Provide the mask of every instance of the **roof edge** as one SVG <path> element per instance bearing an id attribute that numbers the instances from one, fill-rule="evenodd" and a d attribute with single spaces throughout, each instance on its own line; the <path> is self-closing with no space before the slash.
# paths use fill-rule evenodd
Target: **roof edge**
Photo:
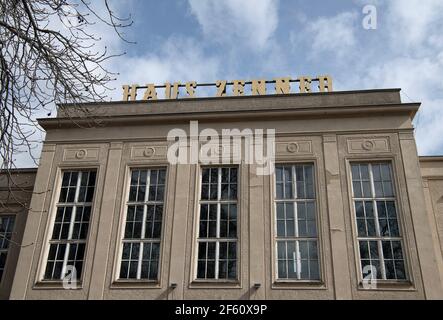
<path id="1" fill-rule="evenodd" d="M 442 161 L 443 163 L 443 155 L 434 155 L 430 156 L 419 156 L 419 161 L 422 162 L 427 162 Z"/>
<path id="2" fill-rule="evenodd" d="M 412 119 L 420 106 L 420 103 L 398 103 L 393 104 L 362 105 L 356 106 L 332 106 L 321 108 L 273 109 L 263 110 L 245 110 L 213 111 L 203 111 L 184 113 L 166 113 L 144 114 L 130 114 L 102 116 L 97 116 L 94 121 L 103 121 L 108 125 L 112 123 L 117 124 L 125 121 L 128 123 L 141 123 L 165 121 L 189 121 L 189 119 L 209 120 L 234 119 L 245 116 L 252 118 L 282 117 L 290 115 L 304 117 L 326 116 L 347 115 L 358 115 L 364 113 L 407 113 Z M 40 118 L 36 120 L 43 129 L 59 128 L 63 125 L 67 125 L 72 127 L 79 126 L 79 124 L 87 124 L 91 127 L 91 118 L 75 117 L 70 118 L 65 117 L 61 118 Z"/>
<path id="3" fill-rule="evenodd" d="M 20 168 L 4 169 L 0 169 L 0 174 L 7 173 L 30 173 L 37 172 L 38 168 L 39 167 L 35 167 L 31 168 Z"/>
<path id="4" fill-rule="evenodd" d="M 57 107 L 68 107 L 81 105 L 85 106 L 89 106 L 100 105 L 104 103 L 109 104 L 130 104 L 145 103 L 158 103 L 176 101 L 188 102 L 197 101 L 236 99 L 259 98 L 279 97 L 290 96 L 302 96 L 325 95 L 338 95 L 342 94 L 363 93 L 390 92 L 400 92 L 402 88 L 387 88 L 383 89 L 374 89 L 352 90 L 325 92 L 294 93 L 284 94 L 277 94 L 255 95 L 232 96 L 216 97 L 199 97 L 191 98 L 169 99 L 146 100 L 124 101 L 122 100 L 108 101 L 84 102 L 80 103 L 56 103 Z"/>

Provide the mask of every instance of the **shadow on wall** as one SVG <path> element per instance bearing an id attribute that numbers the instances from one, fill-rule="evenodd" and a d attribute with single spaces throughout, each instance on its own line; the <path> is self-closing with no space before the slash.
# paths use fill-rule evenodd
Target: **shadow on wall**
<path id="1" fill-rule="evenodd" d="M 173 283 L 162 293 L 154 300 L 167 300 L 169 296 L 171 300 L 175 300 L 173 293 L 174 290 L 177 286 L 177 284 Z M 249 300 L 253 298 L 257 292 L 257 290 L 262 286 L 259 284 L 255 284 L 247 290 L 240 298 L 240 300 Z"/>

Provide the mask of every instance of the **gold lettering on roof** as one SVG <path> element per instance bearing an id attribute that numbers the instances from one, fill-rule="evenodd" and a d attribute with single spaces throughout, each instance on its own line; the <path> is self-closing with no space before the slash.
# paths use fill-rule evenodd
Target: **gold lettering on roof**
<path id="1" fill-rule="evenodd" d="M 290 82 L 291 78 L 290 77 L 287 77 L 283 78 L 276 78 L 275 81 L 275 93 L 278 94 L 286 94 L 290 93 Z"/>
<path id="2" fill-rule="evenodd" d="M 186 90 L 189 98 L 194 98 L 195 96 L 195 90 L 197 86 L 197 83 L 194 81 L 189 81 L 191 82 L 186 82 Z"/>
<path id="3" fill-rule="evenodd" d="M 165 99 L 169 99 L 171 95 L 171 84 L 167 82 L 166 84 L 165 82 Z"/>
<path id="4" fill-rule="evenodd" d="M 156 100 L 157 98 L 157 93 L 154 84 L 147 84 L 147 87 L 143 97 L 143 100 Z"/>
<path id="5" fill-rule="evenodd" d="M 166 84 L 165 82 L 165 99 L 177 99 L 179 94 L 179 86 L 182 85 L 178 82 L 174 82 L 174 83 L 171 87 L 171 84 L 167 82 Z"/>
<path id="6" fill-rule="evenodd" d="M 218 97 L 222 97 L 226 96 L 226 87 L 227 81 L 225 80 L 221 80 L 223 81 L 218 80 L 216 83 L 216 87 L 218 88 L 216 95 Z"/>
<path id="7" fill-rule="evenodd" d="M 160 98 L 165 99 L 173 99 L 186 98 L 196 98 L 198 89 L 203 86 L 212 88 L 216 92 L 212 94 L 216 97 L 241 96 L 250 95 L 254 96 L 267 94 L 267 84 L 274 83 L 274 94 L 281 94 L 313 93 L 318 92 L 332 92 L 333 88 L 332 77 L 328 75 L 321 75 L 317 77 L 301 76 L 294 79 L 289 77 L 276 78 L 270 82 L 263 79 L 256 79 L 248 81 L 239 79 L 228 82 L 227 80 L 218 80 L 214 83 L 198 83 L 195 81 L 188 81 L 184 84 L 177 82 L 171 83 L 167 82 L 162 85 L 147 84 L 143 86 L 136 84 L 122 86 L 123 92 L 123 101 L 137 101 L 137 90 L 144 89 L 143 98 L 139 100 L 155 100 L 159 98 L 157 88 L 165 88 L 160 90 Z M 299 82 L 298 86 L 291 86 L 291 82 Z M 208 94 L 209 90 L 203 90 L 204 93 Z M 228 87 L 230 92 L 228 95 Z M 313 85 L 315 82 L 317 86 Z"/>
<path id="8" fill-rule="evenodd" d="M 233 80 L 233 95 L 236 96 L 240 96 L 244 94 L 244 89 L 245 81 L 241 80 Z"/>
<path id="9" fill-rule="evenodd" d="M 265 95 L 266 93 L 266 80 L 252 80 L 251 87 L 251 91 L 252 95 Z"/>
<path id="10" fill-rule="evenodd" d="M 331 92 L 332 90 L 332 79 L 330 76 L 326 75 L 324 76 L 319 76 L 319 88 L 320 92 L 327 92 L 325 91 Z"/>
<path id="11" fill-rule="evenodd" d="M 128 85 L 124 85 L 122 86 L 123 90 L 123 99 L 121 100 L 125 101 L 128 101 L 129 97 L 130 86 Z"/>
<path id="12" fill-rule="evenodd" d="M 300 81 L 299 87 L 300 93 L 307 93 L 311 92 L 311 84 L 312 80 L 310 77 L 304 76 L 302 76 L 297 79 Z"/>
<path id="13" fill-rule="evenodd" d="M 137 90 L 139 86 L 138 84 L 132 84 L 131 86 L 127 85 L 124 85 L 123 87 L 124 93 L 123 100 L 126 101 L 130 100 L 135 101 L 136 99 L 137 94 Z"/>

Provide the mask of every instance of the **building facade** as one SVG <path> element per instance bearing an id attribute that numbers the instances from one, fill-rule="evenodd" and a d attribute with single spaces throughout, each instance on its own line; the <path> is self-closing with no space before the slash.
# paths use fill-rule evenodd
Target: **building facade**
<path id="1" fill-rule="evenodd" d="M 114 102 L 84 105 L 93 119 L 73 116 L 74 106 L 61 107 L 56 118 L 38 120 L 46 132 L 39 169 L 14 173 L 35 192 L 22 195 L 29 208 L 4 201 L 0 212 L 2 231 L 12 241 L 2 247 L 3 273 L 1 287 L 1 298 L 18 299 L 443 299 L 443 213 L 441 205 L 443 194 L 443 159 L 436 157 L 418 158 L 412 122 L 420 103 L 401 103 L 399 89 L 376 90 L 170 100 Z M 270 145 L 248 138 L 251 133 L 275 129 L 275 161 L 269 174 L 260 173 L 260 164 L 247 162 L 247 142 L 268 152 Z M 237 149 L 224 140 L 212 150 L 220 163 L 204 163 L 201 148 L 211 133 L 236 130 L 242 147 Z M 197 142 L 198 160 L 184 163 L 170 163 L 171 132 L 186 132 L 185 144 L 177 144 L 178 154 L 192 154 L 192 139 Z M 22 190 L 12 190 L 3 179 L 1 194 L 20 194 Z M 197 137 L 190 126 L 198 122 Z M 225 157 L 237 160 L 226 163 L 222 161 Z"/>

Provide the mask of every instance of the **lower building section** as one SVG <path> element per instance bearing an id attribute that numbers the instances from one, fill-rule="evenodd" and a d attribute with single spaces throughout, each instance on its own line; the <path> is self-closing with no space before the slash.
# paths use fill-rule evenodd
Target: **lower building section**
<path id="1" fill-rule="evenodd" d="M 324 166 L 324 156 L 310 161 L 280 161 L 276 165 L 272 176 L 258 176 L 250 165 L 206 166 L 152 164 L 147 166 L 120 164 L 123 173 L 110 178 L 100 167 L 61 168 L 55 176 L 52 211 L 34 218 L 39 223 L 28 222 L 26 234 L 33 233 L 38 241 L 27 246 L 21 241 L 21 256 L 32 259 L 14 273 L 20 241 L 15 222 L 23 218 L 17 213 L 1 214 L 0 219 L 3 239 L 0 245 L 2 282 L 13 286 L 11 298 L 40 299 L 349 299 L 415 299 L 438 298 L 442 280 L 436 273 L 434 287 L 428 290 L 420 272 L 423 267 L 415 244 L 417 235 L 408 208 L 408 199 L 401 191 L 405 176 L 397 171 L 395 161 L 358 159 L 346 161 L 342 180 L 339 175 L 334 180 Z M 442 271 L 439 211 L 438 205 L 443 189 L 439 187 L 443 172 L 436 158 L 423 158 L 421 162 L 427 211 L 422 224 L 428 226 L 433 243 L 428 259 L 437 258 L 436 270 Z M 106 185 L 106 179 L 117 180 L 118 184 Z M 336 184 L 346 190 L 337 193 Z M 27 270 L 29 279 L 23 274 L 19 270 Z M 322 146 L 320 138 L 315 145 Z M 5 292 L 3 298 L 10 298 Z"/>
<path id="2" fill-rule="evenodd" d="M 398 89 L 350 92 L 230 98 L 185 99 L 178 101 L 122 102 L 88 105 L 89 111 L 104 121 L 100 127 L 76 126 L 70 118 L 42 119 L 39 123 L 47 131 L 38 169 L 0 173 L 0 299 L 336 299 L 443 299 L 442 239 L 443 159 L 436 157 L 418 157 L 413 132 L 412 119 L 420 104 L 401 104 Z M 229 132 L 233 135 L 210 145 L 207 138 Z M 272 156 L 257 159 L 257 153 Z"/>

